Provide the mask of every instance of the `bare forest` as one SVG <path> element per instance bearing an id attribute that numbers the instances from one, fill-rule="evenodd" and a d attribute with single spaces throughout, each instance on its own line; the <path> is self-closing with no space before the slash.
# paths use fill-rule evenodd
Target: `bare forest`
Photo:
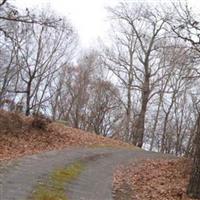
<path id="1" fill-rule="evenodd" d="M 199 186 L 200 176 L 199 172 L 200 160 L 200 93 L 199 89 L 200 79 L 200 16 L 185 3 L 179 2 L 156 6 L 148 4 L 132 3 L 120 3 L 114 7 L 106 8 L 109 17 L 110 27 L 110 39 L 108 43 L 102 41 L 96 49 L 84 50 L 80 53 L 78 33 L 68 19 L 59 16 L 52 11 L 35 12 L 28 9 L 20 11 L 8 1 L 4 0 L 0 5 L 0 108 L 5 110 L 23 113 L 28 116 L 38 114 L 44 115 L 53 120 L 65 122 L 69 126 L 91 132 L 95 134 L 120 140 L 148 150 L 181 156 L 194 157 L 193 173 L 187 193 L 194 197 L 199 195 Z"/>

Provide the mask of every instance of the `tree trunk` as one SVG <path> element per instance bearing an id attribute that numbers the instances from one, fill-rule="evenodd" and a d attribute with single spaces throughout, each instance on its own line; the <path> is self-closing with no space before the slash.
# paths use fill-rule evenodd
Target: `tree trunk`
<path id="1" fill-rule="evenodd" d="M 174 104 L 176 95 L 176 92 L 174 92 L 172 96 L 171 102 L 167 111 L 166 113 L 165 111 L 165 115 L 164 124 L 163 131 L 161 141 L 161 151 L 163 154 L 166 150 L 167 143 L 166 139 L 167 135 L 167 127 L 169 115 Z"/>
<path id="2" fill-rule="evenodd" d="M 163 96 L 161 93 L 160 98 L 158 108 L 157 110 L 155 119 L 152 132 L 152 136 L 150 144 L 150 149 L 148 150 L 152 151 L 154 146 L 155 138 L 155 134 L 158 122 L 158 116 L 159 118 L 160 109 L 162 100 L 162 96 Z"/>
<path id="3" fill-rule="evenodd" d="M 127 94 L 127 101 L 126 116 L 126 123 L 125 127 L 126 125 L 125 130 L 126 128 L 125 133 L 125 141 L 128 142 L 129 142 L 130 132 L 130 128 L 131 112 L 131 84 L 129 83 Z"/>
<path id="4" fill-rule="evenodd" d="M 194 153 L 193 148 L 194 150 L 193 146 L 195 145 L 192 145 L 194 140 L 196 129 L 197 131 L 198 125 L 198 121 L 197 119 L 194 125 L 194 127 L 191 131 L 189 135 L 189 138 L 186 149 L 185 154 L 184 156 L 187 157 L 191 157 L 193 154 L 194 156 Z"/>
<path id="5" fill-rule="evenodd" d="M 141 148 L 143 144 L 144 132 L 145 118 L 147 107 L 150 92 L 149 85 L 149 76 L 148 74 L 145 78 L 145 81 L 143 86 L 142 97 L 142 104 L 140 113 L 138 119 L 136 123 L 135 132 L 133 138 L 133 144 Z"/>
<path id="6" fill-rule="evenodd" d="M 187 194 L 191 197 L 193 198 L 200 199 L 200 115 L 199 113 L 198 120 L 198 125 L 196 135 L 195 144 L 195 152 L 193 164 L 192 172 L 189 183 L 187 190 Z"/>
<path id="7" fill-rule="evenodd" d="M 30 81 L 27 86 L 27 92 L 26 96 L 27 94 L 26 99 L 26 113 L 25 111 L 26 116 L 29 116 L 30 114 L 30 108 L 31 94 L 30 95 L 31 91 L 31 81 Z"/>
<path id="8" fill-rule="evenodd" d="M 164 122 L 164 126 L 162 135 L 161 144 L 161 152 L 164 153 L 166 149 L 166 139 L 167 127 L 168 119 L 170 111 L 169 109 L 165 116 Z"/>
<path id="9" fill-rule="evenodd" d="M 137 122 L 135 134 L 134 135 L 133 144 L 141 148 L 143 144 L 144 131 L 145 115 L 146 111 L 144 111 L 143 108 L 140 114 Z"/>

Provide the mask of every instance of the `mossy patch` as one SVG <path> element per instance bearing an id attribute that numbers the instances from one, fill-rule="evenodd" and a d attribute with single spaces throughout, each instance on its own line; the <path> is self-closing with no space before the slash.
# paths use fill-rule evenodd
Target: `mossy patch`
<path id="1" fill-rule="evenodd" d="M 31 199 L 34 200 L 68 200 L 68 199 L 65 193 L 65 185 L 70 182 L 77 178 L 84 169 L 85 167 L 85 163 L 80 161 L 78 161 L 64 168 L 54 170 L 49 176 L 47 182 L 43 183 L 40 183 L 37 187 Z"/>
<path id="2" fill-rule="evenodd" d="M 53 188 L 50 186 L 44 185 L 40 185 L 42 186 L 39 186 L 35 192 L 34 191 L 33 198 L 31 199 L 36 200 L 68 200 L 68 199 L 65 194 L 63 189 L 61 190 L 56 189 L 58 188 Z"/>
<path id="3" fill-rule="evenodd" d="M 79 161 L 75 163 L 74 163 L 71 165 L 63 169 L 59 169 L 54 171 L 51 175 L 51 179 L 55 181 L 56 182 L 61 183 L 65 183 L 71 181 L 79 175 L 80 175 L 80 174 L 84 167 L 84 163 L 80 161 Z"/>

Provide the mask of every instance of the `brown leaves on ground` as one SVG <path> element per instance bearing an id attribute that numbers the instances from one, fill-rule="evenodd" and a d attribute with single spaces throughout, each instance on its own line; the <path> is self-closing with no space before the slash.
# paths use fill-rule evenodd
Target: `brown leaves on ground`
<path id="1" fill-rule="evenodd" d="M 180 159 L 178 160 L 169 160 L 145 161 L 138 165 L 131 165 L 126 167 L 122 166 L 117 169 L 115 173 L 113 185 L 115 197 L 115 199 L 120 200 L 131 200 L 129 199 L 138 200 L 188 200 L 192 199 L 186 196 L 186 189 L 188 182 L 190 172 L 191 168 L 191 164 L 188 160 L 184 159 Z"/>
<path id="2" fill-rule="evenodd" d="M 47 151 L 55 149 L 61 149 L 66 147 L 77 146 L 95 146 L 93 147 L 103 146 L 129 147 L 131 146 L 120 141 L 115 140 L 95 135 L 94 133 L 90 133 L 77 129 L 67 127 L 62 124 L 54 123 L 49 124 L 46 130 L 41 129 L 33 127 L 33 118 L 31 117 L 20 116 L 19 114 L 6 112 L 0 109 L 0 160 L 6 160 L 15 158 L 21 156 L 36 153 L 43 151 Z"/>

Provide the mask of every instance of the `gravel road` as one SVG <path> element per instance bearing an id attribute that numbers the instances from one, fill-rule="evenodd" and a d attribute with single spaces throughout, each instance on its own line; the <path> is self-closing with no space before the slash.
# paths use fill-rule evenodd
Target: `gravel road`
<path id="1" fill-rule="evenodd" d="M 55 169 L 64 167 L 78 160 L 82 160 L 87 159 L 86 168 L 76 180 L 67 185 L 66 190 L 67 197 L 71 200 L 112 200 L 112 181 L 114 169 L 120 164 L 127 164 L 130 162 L 138 162 L 144 159 L 153 159 L 169 157 L 164 155 L 137 149 L 133 150 L 123 149 L 101 148 L 69 148 L 71 149 L 58 150 L 24 157 L 9 163 L 0 163 L 0 200 L 27 200 L 30 195 L 33 191 L 35 187 L 41 180 Z M 93 157 L 94 159 L 89 159 Z"/>

